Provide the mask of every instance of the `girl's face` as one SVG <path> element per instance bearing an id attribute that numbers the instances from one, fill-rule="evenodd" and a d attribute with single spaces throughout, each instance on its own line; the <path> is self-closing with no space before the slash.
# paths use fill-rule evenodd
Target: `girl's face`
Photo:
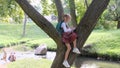
<path id="1" fill-rule="evenodd" d="M 68 17 L 64 17 L 64 19 L 66 22 L 70 22 L 71 18 L 70 16 L 66 16 Z"/>

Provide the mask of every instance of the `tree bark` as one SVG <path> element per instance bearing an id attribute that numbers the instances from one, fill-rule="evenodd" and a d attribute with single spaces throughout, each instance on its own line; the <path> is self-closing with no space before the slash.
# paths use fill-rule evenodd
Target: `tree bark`
<path id="1" fill-rule="evenodd" d="M 63 19 L 64 12 L 61 0 L 54 0 L 58 13 L 58 22 L 61 22 Z"/>
<path id="2" fill-rule="evenodd" d="M 77 20 L 76 16 L 75 5 L 75 1 L 73 0 L 69 0 L 70 12 L 71 18 L 72 16 L 71 22 L 72 20 L 72 24 L 75 28 L 77 26 L 77 22 L 76 18 Z"/>
<path id="3" fill-rule="evenodd" d="M 25 0 L 16 0 L 16 1 L 22 8 L 26 13 L 36 24 L 37 25 L 47 33 L 57 44 L 57 53 L 52 65 L 51 68 L 66 68 L 62 65 L 63 59 L 64 61 L 64 57 L 65 51 L 66 49 L 64 44 L 62 44 L 61 38 L 59 34 L 50 22 L 48 21 L 40 14 Z M 109 0 L 93 0 L 93 1 L 89 7 L 81 21 L 76 30 L 78 35 L 77 46 L 81 51 L 81 49 L 82 47 L 90 34 L 94 28 L 97 22 L 99 17 L 105 9 L 107 6 L 109 2 Z M 71 52 L 69 56 L 69 59 L 68 60 L 71 66 L 73 63 L 73 62 L 75 59 L 77 55 Z M 58 7 L 57 7 L 58 9 L 60 8 Z M 60 0 L 55 0 L 58 1 Z"/>
<path id="4" fill-rule="evenodd" d="M 118 29 L 120 29 L 120 21 L 118 19 L 117 28 Z"/>

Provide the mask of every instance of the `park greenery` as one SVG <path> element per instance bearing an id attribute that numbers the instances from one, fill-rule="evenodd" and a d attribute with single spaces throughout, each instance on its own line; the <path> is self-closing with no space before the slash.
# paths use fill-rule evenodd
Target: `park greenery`
<path id="1" fill-rule="evenodd" d="M 36 59 L 29 58 L 29 59 L 18 60 L 18 61 L 11 63 L 6 66 L 9 68 L 50 68 L 52 61 L 51 60 L 43 59 L 36 60 Z M 76 68 L 74 66 L 70 68 Z M 23 65 L 23 63 L 24 63 L 24 64 Z M 41 65 L 41 63 L 42 63 L 42 64 Z M 22 65 L 21 66 L 21 64 L 22 64 Z"/>
<path id="2" fill-rule="evenodd" d="M 1 24 L 0 27 L 0 35 L 1 39 L 0 37 L 1 44 L 0 42 L 0 47 L 7 46 L 19 45 L 20 46 L 27 46 L 33 48 L 40 45 L 41 44 L 45 43 L 46 44 L 47 44 L 48 49 L 51 50 L 56 50 L 56 45 L 54 41 L 50 38 L 46 35 L 48 34 L 46 34 L 34 24 L 32 23 L 28 23 L 26 29 L 27 27 L 26 31 L 27 29 L 26 35 L 23 39 L 22 36 L 22 25 L 20 24 Z M 94 45 L 92 49 L 91 48 L 90 52 L 95 53 L 99 53 L 101 55 L 102 53 L 102 55 L 106 54 L 107 55 L 114 56 L 114 55 L 119 58 L 120 56 L 120 51 L 119 53 L 120 48 L 119 44 L 120 40 L 119 41 L 120 37 L 119 35 L 120 31 L 119 30 L 113 29 L 111 30 L 94 30 L 88 39 L 86 43 L 86 44 L 90 44 Z M 56 25 L 56 23 L 53 24 Z"/>
<path id="3" fill-rule="evenodd" d="M 11 63 L 6 66 L 9 68 L 48 68 L 52 65 L 51 64 L 52 61 L 44 59 L 38 59 L 40 60 L 32 59 L 22 59 L 24 60 L 19 60 L 15 62 Z M 41 63 L 42 63 L 42 64 L 41 65 Z M 22 64 L 22 65 L 21 66 L 21 64 Z"/>
<path id="4" fill-rule="evenodd" d="M 55 42 L 41 29 L 35 24 L 31 20 L 28 16 L 27 19 L 28 20 L 26 24 L 25 34 L 26 35 L 22 36 L 23 32 L 23 27 L 25 16 L 24 12 L 17 3 L 13 0 L 0 0 L 0 39 L 0 48 L 5 47 L 9 47 L 16 46 L 17 51 L 18 50 L 22 50 L 18 47 L 23 46 L 25 46 L 31 49 L 34 49 L 41 44 L 45 43 L 47 46 L 48 50 L 56 51 L 57 47 Z M 119 9 L 120 4 L 120 0 L 110 0 L 110 2 L 107 8 L 100 17 L 99 21 L 98 21 L 96 26 L 86 42 L 84 46 L 89 44 L 92 45 L 92 48 L 88 49 L 89 53 L 96 53 L 100 56 L 105 55 L 107 55 L 113 58 L 120 58 L 120 43 L 119 45 L 120 39 L 120 29 L 119 31 L 120 25 L 120 7 Z M 51 1 L 45 0 L 37 0 L 40 1 L 36 4 L 33 3 L 33 0 L 28 0 L 31 5 L 44 16 L 55 15 L 53 16 L 57 17 L 57 12 L 54 0 L 49 0 Z M 43 59 L 40 59 L 40 61 L 36 61 L 35 59 L 27 59 L 23 60 L 19 60 L 14 63 L 12 63 L 8 64 L 8 67 L 11 68 L 30 68 L 25 66 L 29 64 L 31 68 L 34 68 L 33 63 L 36 63 L 35 66 L 41 66 L 41 68 L 46 68 L 50 67 L 52 61 L 47 60 Z M 92 0 L 88 0 L 86 5 L 84 1 L 85 0 L 75 0 L 75 4 L 77 20 L 77 24 L 83 16 L 86 10 L 87 10 L 87 5 L 88 5 L 89 6 Z M 63 5 L 64 11 L 66 13 L 70 14 L 69 1 L 67 0 L 61 0 Z M 54 26 L 55 27 L 58 22 L 56 21 L 52 21 L 52 23 Z M 24 63 L 24 65 L 18 65 L 21 64 Z M 43 64 L 38 64 L 41 63 Z M 30 62 L 32 63 L 29 63 Z"/>

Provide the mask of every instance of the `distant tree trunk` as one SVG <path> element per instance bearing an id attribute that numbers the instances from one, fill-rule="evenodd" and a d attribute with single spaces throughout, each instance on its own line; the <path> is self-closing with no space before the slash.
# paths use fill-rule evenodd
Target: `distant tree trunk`
<path id="1" fill-rule="evenodd" d="M 118 19 L 117 28 L 118 29 L 120 29 L 120 21 Z"/>
<path id="2" fill-rule="evenodd" d="M 61 0 L 54 0 L 58 13 L 58 22 L 60 22 L 64 19 L 62 19 L 64 14 L 64 12 Z"/>
<path id="3" fill-rule="evenodd" d="M 70 12 L 71 18 L 72 16 L 71 22 L 72 20 L 72 24 L 75 28 L 77 26 L 77 22 L 76 18 L 77 20 L 76 16 L 75 5 L 75 1 L 73 0 L 69 0 Z"/>
<path id="4" fill-rule="evenodd" d="M 65 50 L 66 50 L 65 46 L 62 42 L 61 40 L 61 36 L 59 34 L 50 22 L 47 20 L 40 14 L 25 0 L 16 0 L 16 1 L 26 13 L 36 24 L 37 25 L 44 31 L 55 41 L 57 45 L 57 49 L 56 56 L 51 67 L 52 68 L 65 68 L 62 64 L 62 63 L 64 59 Z M 109 0 L 93 0 L 92 4 L 89 7 L 81 21 L 76 30 L 78 35 L 77 46 L 80 50 L 81 49 L 88 37 L 94 28 L 97 22 L 99 17 L 105 9 L 107 6 L 109 2 Z M 69 60 L 70 65 L 72 65 L 77 55 L 71 52 L 69 56 L 68 62 Z"/>
<path id="5" fill-rule="evenodd" d="M 27 16 L 24 12 L 24 17 L 23 28 L 23 32 L 22 37 L 24 37 L 26 33 L 26 26 L 27 20 Z"/>

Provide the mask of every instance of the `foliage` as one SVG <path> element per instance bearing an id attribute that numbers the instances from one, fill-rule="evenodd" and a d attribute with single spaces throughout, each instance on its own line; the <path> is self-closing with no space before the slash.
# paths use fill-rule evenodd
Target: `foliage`
<path id="1" fill-rule="evenodd" d="M 0 14 L 1 22 L 16 23 L 14 22 L 20 23 L 21 23 L 21 22 L 23 18 L 23 11 L 22 10 L 14 0 L 0 0 L 0 11 L 1 9 Z"/>
<path id="2" fill-rule="evenodd" d="M 77 21 L 80 22 L 80 20 L 83 16 L 86 10 L 84 3 L 84 1 L 80 0 L 75 0 L 76 10 Z"/>
<path id="3" fill-rule="evenodd" d="M 106 16 L 107 19 L 110 20 L 117 21 L 120 16 L 120 10 L 119 5 L 120 7 L 120 1 L 118 0 L 113 0 L 115 1 L 111 1 L 108 7 L 108 14 Z"/>
<path id="4" fill-rule="evenodd" d="M 119 6 L 120 0 L 111 0 L 108 7 L 101 16 L 99 20 L 95 29 L 108 29 L 106 30 L 111 29 L 115 29 L 117 25 L 117 22 L 115 21 L 118 21 L 120 16 L 119 13 L 120 15 L 120 7 L 119 9 L 120 4 Z"/>
<path id="5" fill-rule="evenodd" d="M 47 1 L 49 0 L 41 0 L 42 8 L 43 9 L 42 14 L 44 15 L 48 15 L 52 14 L 57 15 L 57 11 L 53 0 Z"/>
<path id="6" fill-rule="evenodd" d="M 116 29 L 116 22 L 111 19 L 109 20 L 108 21 L 109 17 L 106 18 L 106 17 L 108 14 L 108 10 L 105 10 L 102 15 L 101 15 L 99 20 L 95 28 L 96 29 L 104 29 L 108 30 L 112 29 Z"/>

